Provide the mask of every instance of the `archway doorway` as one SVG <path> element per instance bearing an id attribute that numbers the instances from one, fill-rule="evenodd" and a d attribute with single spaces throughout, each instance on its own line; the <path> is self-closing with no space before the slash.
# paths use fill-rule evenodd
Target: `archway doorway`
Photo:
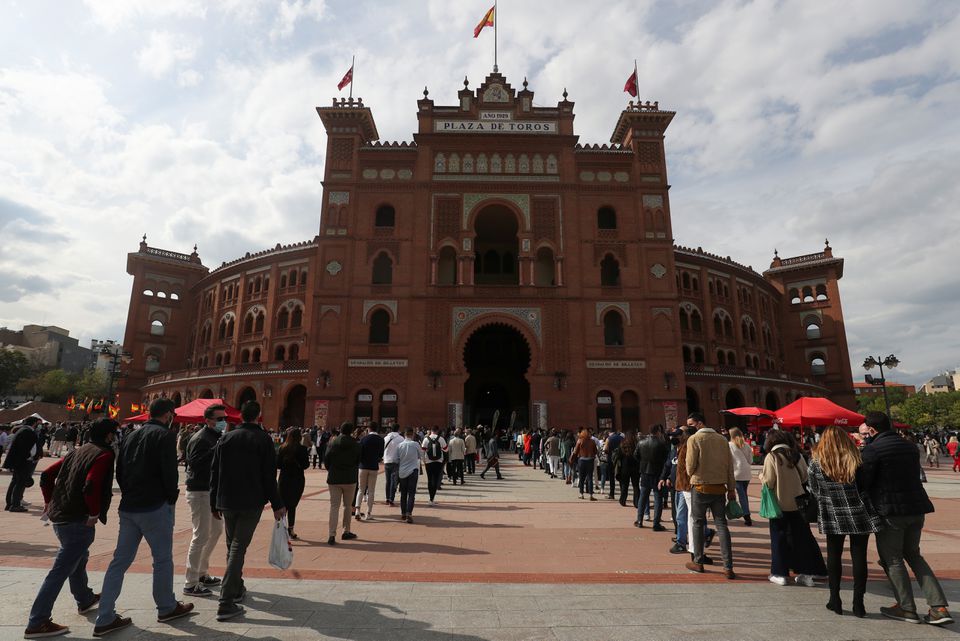
<path id="1" fill-rule="evenodd" d="M 499 411 L 498 427 L 509 428 L 512 420 L 515 427 L 525 427 L 529 425 L 529 405 L 530 389 L 525 375 L 530 366 L 531 356 L 530 348 L 522 334 L 511 327 L 501 324 L 490 324 L 482 327 L 474 332 L 467 341 L 464 351 L 464 362 L 469 376 L 464 387 L 464 413 L 468 425 L 482 424 L 491 425 L 495 414 Z"/>
<path id="2" fill-rule="evenodd" d="M 518 224 L 515 214 L 504 205 L 488 205 L 478 214 L 474 223 L 475 238 L 474 247 L 476 255 L 474 279 L 477 285 L 515 285 L 519 283 L 519 272 L 518 259 L 519 255 Z"/>
<path id="3" fill-rule="evenodd" d="M 779 399 L 776 393 L 772 391 L 768 391 L 765 398 L 765 403 L 766 409 L 773 411 L 780 409 Z"/>
<path id="4" fill-rule="evenodd" d="M 245 387 L 240 393 L 237 398 L 237 408 L 242 410 L 243 405 L 248 401 L 253 401 L 257 400 L 256 391 L 250 387 Z"/>
<path id="5" fill-rule="evenodd" d="M 725 394 L 725 409 L 732 409 L 746 406 L 743 393 L 736 388 L 732 388 Z M 723 422 L 726 427 L 739 427 L 742 429 L 746 427 L 747 419 L 730 413 L 723 413 Z"/>
<path id="6" fill-rule="evenodd" d="M 637 432 L 641 432 L 640 423 L 639 398 L 636 392 L 628 390 L 621 395 L 621 406 L 620 408 L 621 418 L 620 431 L 625 432 L 631 430 Z"/>
<path id="7" fill-rule="evenodd" d="M 182 401 L 182 397 L 180 392 L 175 392 L 171 398 L 171 399 L 174 403 L 176 407 L 180 407 L 183 403 Z"/>
<path id="8" fill-rule="evenodd" d="M 687 412 L 700 412 L 702 411 L 699 400 L 699 396 L 694 388 L 688 386 L 686 388 L 686 392 Z"/>
<path id="9" fill-rule="evenodd" d="M 203 399 L 213 399 L 214 397 L 213 392 L 211 389 L 207 388 L 202 391 L 198 397 L 198 398 Z"/>
<path id="10" fill-rule="evenodd" d="M 296 385 L 287 392 L 286 402 L 281 414 L 280 422 L 282 427 L 304 427 L 306 396 L 306 388 L 302 385 Z"/>

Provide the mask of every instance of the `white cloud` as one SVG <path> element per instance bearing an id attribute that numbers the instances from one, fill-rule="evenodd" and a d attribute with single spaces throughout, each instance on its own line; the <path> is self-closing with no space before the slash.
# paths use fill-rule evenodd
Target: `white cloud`
<path id="1" fill-rule="evenodd" d="M 198 85 L 203 79 L 203 75 L 194 69 L 187 69 L 179 72 L 177 82 L 180 87 L 193 87 Z"/>
<path id="2" fill-rule="evenodd" d="M 167 17 L 189 17 L 196 18 L 205 16 L 208 4 L 205 0 L 84 0 L 94 17 L 96 21 L 109 29 L 114 30 L 127 23 L 140 18 L 153 19 Z"/>
<path id="3" fill-rule="evenodd" d="M 154 31 L 150 33 L 148 43 L 138 52 L 137 57 L 139 68 L 149 74 L 157 78 L 161 77 L 173 69 L 176 65 L 192 61 L 197 53 L 199 43 L 194 39 L 183 35 L 167 32 Z"/>
<path id="4" fill-rule="evenodd" d="M 297 24 L 302 19 L 311 19 L 318 22 L 323 18 L 326 8 L 324 0 L 282 0 L 278 8 L 274 24 L 270 34 L 271 39 L 279 39 L 286 38 L 292 35 Z"/>

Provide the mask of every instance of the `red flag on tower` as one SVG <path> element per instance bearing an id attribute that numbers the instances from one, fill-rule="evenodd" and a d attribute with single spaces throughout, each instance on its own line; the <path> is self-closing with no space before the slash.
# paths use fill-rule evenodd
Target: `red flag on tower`
<path id="1" fill-rule="evenodd" d="M 474 38 L 478 37 L 485 26 L 495 26 L 495 14 L 496 4 L 488 10 L 488 11 L 474 29 Z"/>
<path id="2" fill-rule="evenodd" d="M 624 86 L 623 91 L 634 97 L 638 97 L 638 92 L 637 73 L 635 68 L 635 71 L 631 73 L 626 82 Z"/>
<path id="3" fill-rule="evenodd" d="M 337 86 L 338 90 L 342 90 L 342 88 L 351 83 L 353 79 L 353 64 L 340 81 Z"/>

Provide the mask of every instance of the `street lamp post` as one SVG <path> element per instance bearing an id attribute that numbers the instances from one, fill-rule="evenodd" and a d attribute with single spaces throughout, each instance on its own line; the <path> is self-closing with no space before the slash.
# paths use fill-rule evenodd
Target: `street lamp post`
<path id="1" fill-rule="evenodd" d="M 133 355 L 116 347 L 119 347 L 111 341 L 107 342 L 98 341 L 97 345 L 100 354 L 108 356 L 110 362 L 107 370 L 108 386 L 107 397 L 108 409 L 107 416 L 109 416 L 109 408 L 113 403 L 113 394 L 114 380 L 125 376 L 118 366 L 122 362 L 127 362 Z"/>
<path id="2" fill-rule="evenodd" d="M 879 383 L 882 385 L 882 390 L 886 409 L 886 413 L 892 424 L 892 418 L 883 369 L 885 365 L 889 369 L 893 369 L 899 365 L 899 361 L 895 355 L 891 354 L 884 358 L 871 356 L 866 358 L 863 364 L 864 369 L 868 371 L 874 367 L 879 365 L 880 375 Z M 877 379 L 872 379 L 876 385 Z"/>

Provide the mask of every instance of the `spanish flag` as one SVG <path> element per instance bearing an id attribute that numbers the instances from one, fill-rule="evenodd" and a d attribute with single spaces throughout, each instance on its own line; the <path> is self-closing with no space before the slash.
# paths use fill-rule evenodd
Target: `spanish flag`
<path id="1" fill-rule="evenodd" d="M 130 408 L 131 413 L 135 413 L 139 412 L 141 408 L 140 404 L 136 403 L 131 403 Z"/>
<path id="2" fill-rule="evenodd" d="M 89 398 L 85 398 L 85 400 L 77 405 L 77 409 L 87 412 L 87 405 L 89 401 Z"/>
<path id="3" fill-rule="evenodd" d="M 103 397 L 93 403 L 92 410 L 97 412 L 102 411 L 104 402 L 104 401 Z"/>
<path id="4" fill-rule="evenodd" d="M 76 406 L 75 398 L 72 394 L 68 399 L 65 406 L 67 410 L 73 410 Z"/>
<path id="5" fill-rule="evenodd" d="M 474 38 L 478 37 L 485 26 L 494 26 L 495 22 L 495 13 L 496 5 L 495 5 L 489 9 L 475 28 L 474 33 Z"/>
<path id="6" fill-rule="evenodd" d="M 111 404 L 108 409 L 109 413 L 109 417 L 112 419 L 118 419 L 120 410 L 119 406 Z"/>

